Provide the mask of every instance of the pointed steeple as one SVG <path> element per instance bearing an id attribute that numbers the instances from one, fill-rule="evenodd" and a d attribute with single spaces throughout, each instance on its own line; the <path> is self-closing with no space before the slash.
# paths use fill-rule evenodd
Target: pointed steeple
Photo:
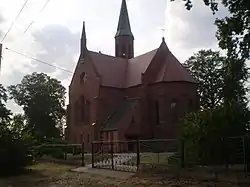
<path id="1" fill-rule="evenodd" d="M 134 37 L 131 30 L 129 18 L 126 2 L 126 0 L 122 0 L 122 3 L 120 12 L 119 21 L 116 34 L 115 37 L 120 36 L 132 36 L 134 39 Z"/>
<path id="2" fill-rule="evenodd" d="M 80 51 L 82 55 L 87 48 L 86 43 L 86 35 L 85 26 L 85 22 L 83 22 L 83 25 L 81 39 L 81 45 L 80 43 L 81 47 L 80 45 L 81 51 Z"/>

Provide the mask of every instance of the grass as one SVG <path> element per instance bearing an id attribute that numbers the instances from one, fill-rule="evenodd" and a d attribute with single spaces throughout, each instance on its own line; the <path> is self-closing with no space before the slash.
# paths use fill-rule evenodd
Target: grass
<path id="1" fill-rule="evenodd" d="M 195 187 L 212 186 L 227 187 L 231 187 L 236 185 L 231 185 L 227 183 L 202 182 L 197 182 L 193 180 L 188 179 L 188 180 L 175 179 L 166 177 L 164 174 L 160 175 L 147 175 L 140 173 L 126 180 L 120 180 L 110 177 L 104 177 L 100 175 L 93 175 L 86 173 L 78 173 L 69 171 L 74 167 L 64 165 L 44 163 L 40 163 L 27 169 L 30 169 L 28 173 L 19 176 L 2 179 L 0 179 L 0 186 L 3 187 L 61 187 L 65 186 L 74 187 L 80 187 L 84 186 L 89 187 L 103 187 L 108 186 L 113 187 L 117 186 L 126 187 L 134 187 L 138 186 L 151 187 L 165 187 L 169 186 L 184 187 L 192 186 Z"/>
<path id="2" fill-rule="evenodd" d="M 167 165 L 168 163 L 168 159 L 169 155 L 166 153 L 141 153 L 140 156 L 140 163 L 145 164 L 161 165 Z"/>

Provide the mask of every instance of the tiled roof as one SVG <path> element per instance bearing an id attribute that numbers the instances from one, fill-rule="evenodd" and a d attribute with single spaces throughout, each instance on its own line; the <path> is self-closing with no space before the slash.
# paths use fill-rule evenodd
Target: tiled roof
<path id="1" fill-rule="evenodd" d="M 126 84 L 125 82 L 126 87 L 129 87 L 141 84 L 141 74 L 144 73 L 155 55 L 157 51 L 157 49 L 156 49 L 149 52 L 131 59 L 128 60 L 128 66 L 126 78 Z"/>
<path id="2" fill-rule="evenodd" d="M 124 86 L 125 79 L 126 75 L 127 59 L 119 58 L 103 54 L 90 51 L 89 53 L 92 60 L 97 70 L 101 77 L 101 84 L 107 86 L 119 88 L 123 88 Z"/>
<path id="3" fill-rule="evenodd" d="M 138 99 L 129 99 L 131 100 L 126 100 L 122 103 L 121 104 L 114 113 L 110 116 L 108 118 L 104 123 L 103 126 L 103 130 L 105 131 L 112 130 L 116 130 L 118 128 L 119 122 L 124 116 L 126 114 L 138 103 Z"/>
<path id="4" fill-rule="evenodd" d="M 106 86 L 118 88 L 126 88 L 142 84 L 142 74 L 145 73 L 150 64 L 154 58 L 157 54 L 159 48 L 149 52 L 131 59 L 126 59 L 112 56 L 100 53 L 89 51 L 88 52 L 91 59 L 97 72 L 101 78 L 101 85 Z M 165 57 L 161 66 L 159 70 L 156 74 L 154 82 L 162 82 L 183 81 L 188 82 L 197 83 L 197 81 L 193 79 L 189 72 L 182 65 L 169 50 L 167 47 L 163 52 L 165 53 Z M 163 43 L 160 47 L 165 44 Z"/>
<path id="5" fill-rule="evenodd" d="M 188 82 L 197 83 L 197 82 L 190 74 L 186 69 L 176 58 L 173 54 L 169 51 L 165 59 L 165 62 L 161 68 L 157 76 L 156 82 L 166 82 L 183 81 Z"/>

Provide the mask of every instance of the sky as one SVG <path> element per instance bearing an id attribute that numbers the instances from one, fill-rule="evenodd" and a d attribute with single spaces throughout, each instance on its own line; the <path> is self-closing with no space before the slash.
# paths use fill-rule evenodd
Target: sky
<path id="1" fill-rule="evenodd" d="M 24 75 L 30 74 L 33 72 L 42 72 L 60 80 L 67 90 L 72 77 L 71 73 L 65 72 L 17 54 L 10 50 L 13 50 L 57 66 L 72 72 L 74 71 L 79 56 L 80 46 L 80 39 L 83 21 L 85 20 L 87 40 L 87 46 L 89 50 L 100 51 L 107 54 L 114 55 L 115 40 L 114 39 L 118 22 L 121 0 L 50 0 L 45 9 L 41 11 L 48 0 L 29 0 L 22 12 L 7 36 L 3 43 L 3 57 L 0 78 L 0 83 L 6 86 L 20 83 Z M 175 3 L 168 0 L 152 0 L 127 0 L 128 9 L 132 31 L 135 37 L 135 55 L 143 54 L 148 51 L 159 47 L 163 35 L 169 48 L 178 59 L 182 63 L 195 53 L 202 49 L 211 49 L 218 50 L 216 35 L 216 27 L 214 24 L 215 19 L 224 17 L 227 13 L 226 9 L 219 5 L 220 11 L 214 15 L 209 8 L 205 6 L 202 0 L 193 0 L 193 7 L 191 11 L 186 11 L 183 0 L 175 0 Z M 26 0 L 0 0 L 0 40 L 8 29 Z M 12 101 L 9 101 L 7 105 L 14 113 L 21 112 L 21 108 Z M 33 23 L 29 29 L 25 31 L 32 21 Z M 5 47 L 11 49 L 6 51 Z"/>

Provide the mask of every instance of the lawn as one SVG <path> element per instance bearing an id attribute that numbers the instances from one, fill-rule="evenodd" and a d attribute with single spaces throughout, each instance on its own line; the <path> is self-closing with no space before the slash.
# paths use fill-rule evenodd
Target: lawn
<path id="1" fill-rule="evenodd" d="M 62 187 L 66 186 L 71 187 L 84 187 L 82 186 L 91 187 L 103 187 L 108 186 L 113 187 L 117 186 L 124 187 L 134 187 L 138 186 L 143 187 L 168 187 L 166 186 L 185 187 L 191 186 L 196 187 L 215 186 L 215 183 L 211 182 L 205 182 L 201 183 L 189 180 L 179 180 L 171 178 L 167 178 L 166 176 L 162 175 L 137 174 L 137 175 L 132 177 L 128 180 L 121 180 L 115 179 L 111 177 L 104 177 L 100 175 L 93 175 L 86 173 L 78 173 L 69 171 L 74 167 L 69 166 L 54 164 L 45 163 L 41 163 L 28 168 L 31 170 L 25 174 L 18 176 L 4 179 L 0 179 L 0 186 L 3 187 Z M 219 187 L 230 187 L 236 185 L 232 185 L 224 183 L 217 183 L 216 186 Z"/>

